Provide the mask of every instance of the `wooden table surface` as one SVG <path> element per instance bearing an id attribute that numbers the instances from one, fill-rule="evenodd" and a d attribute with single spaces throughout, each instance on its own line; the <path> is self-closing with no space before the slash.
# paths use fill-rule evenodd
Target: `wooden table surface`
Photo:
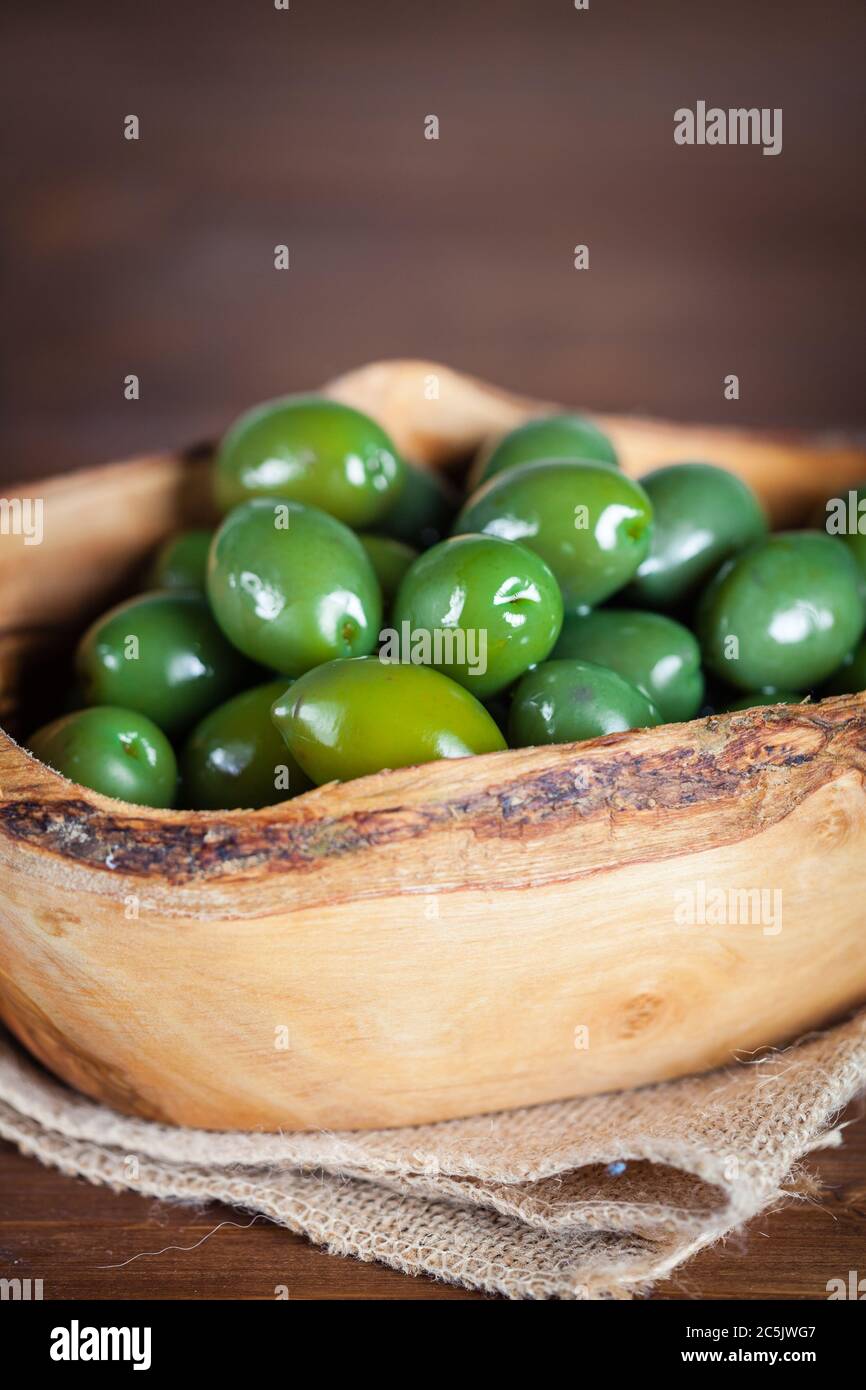
<path id="1" fill-rule="evenodd" d="M 682 418 L 822 427 L 863 425 L 862 327 L 866 311 L 866 209 L 861 193 L 863 0 L 793 0 L 782 8 L 735 0 L 720 6 L 681 0 L 592 6 L 579 14 L 568 0 L 453 0 L 407 9 L 403 0 L 298 0 L 285 12 L 239 0 L 190 0 L 182 6 L 119 6 L 112 0 L 49 6 L 8 0 L 1 23 L 6 69 L 0 104 L 15 195 L 3 207 L 5 290 L 0 484 L 214 436 L 253 400 L 314 384 L 376 356 L 435 357 L 524 392 L 603 409 L 637 409 Z M 0 1151 L 0 1269 L 45 1279 L 46 1296 L 270 1298 L 280 1282 L 297 1298 L 460 1298 L 462 1292 L 327 1255 L 266 1222 L 201 1239 L 231 1212 L 191 1212 L 73 1182 L 8 1149 Z M 825 1199 L 762 1218 L 722 1249 L 702 1254 L 664 1286 L 661 1295 L 823 1298 L 827 1279 L 866 1266 L 866 1121 L 849 1129 L 845 1148 L 815 1159 L 828 1184 Z M 773 159 L 752 148 L 676 148 L 672 112 L 698 100 L 784 109 L 784 153 Z M 170 1245 L 192 1246 L 107 1271 L 99 1267 Z M 723 376 L 740 374 L 741 400 L 723 400 Z M 574 244 L 590 245 L 590 271 L 572 269 Z M 274 244 L 290 245 L 291 270 L 273 270 Z M 140 141 L 122 139 L 123 117 L 140 115 Z M 422 139 L 426 114 L 440 116 L 440 140 Z M 140 400 L 123 399 L 128 372 L 141 376 Z"/>
<path id="2" fill-rule="evenodd" d="M 0 1144 L 0 1277 L 43 1278 L 45 1299 L 274 1299 L 276 1285 L 285 1285 L 294 1300 L 468 1299 L 482 1297 L 423 1277 L 412 1278 L 381 1266 L 329 1255 L 301 1238 L 264 1220 L 214 1204 L 196 1211 L 125 1193 L 116 1193 L 63 1175 Z M 866 1277 L 866 1119 L 862 1103 L 849 1110 L 844 1146 L 814 1155 L 809 1164 L 825 1184 L 819 1197 L 758 1217 L 746 1229 L 680 1267 L 670 1279 L 658 1285 L 654 1297 L 669 1299 L 826 1299 L 829 1278 L 847 1278 L 851 1269 Z M 106 1269 L 140 1255 L 121 1269 Z"/>

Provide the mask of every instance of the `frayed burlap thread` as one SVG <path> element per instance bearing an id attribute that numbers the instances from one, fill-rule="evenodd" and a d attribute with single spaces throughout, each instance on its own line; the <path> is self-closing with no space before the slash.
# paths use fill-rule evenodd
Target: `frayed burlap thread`
<path id="1" fill-rule="evenodd" d="M 658 1086 L 433 1125 L 365 1133 L 219 1133 L 173 1128 L 123 1116 L 67 1090 L 0 1033 L 0 1134 L 43 1162 L 91 1181 L 160 1198 L 195 1203 L 221 1201 L 300 1232 L 331 1251 L 512 1298 L 626 1298 L 646 1291 L 697 1251 L 734 1231 L 763 1209 L 812 1194 L 815 1188 L 803 1161 L 813 1150 L 842 1142 L 837 1115 L 866 1085 L 866 1010 L 836 1028 L 754 1062 Z"/>

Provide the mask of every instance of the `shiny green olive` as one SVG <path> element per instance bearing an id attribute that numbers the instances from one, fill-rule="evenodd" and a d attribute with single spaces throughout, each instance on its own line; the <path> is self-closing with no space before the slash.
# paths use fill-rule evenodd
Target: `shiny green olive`
<path id="1" fill-rule="evenodd" d="M 281 678 L 244 691 L 209 713 L 190 734 L 183 748 L 180 760 L 184 804 L 192 809 L 222 809 L 257 808 L 283 801 L 308 789 L 311 783 L 292 757 L 270 716 L 273 702 L 286 693 L 287 681 Z"/>
<path id="2" fill-rule="evenodd" d="M 554 659 L 579 659 L 610 668 L 644 693 L 655 704 L 664 722 L 681 722 L 694 718 L 702 707 L 704 691 L 700 649 L 692 633 L 679 623 L 666 616 L 641 610 L 599 609 L 587 614 L 568 617 L 552 655 Z"/>
<path id="3" fill-rule="evenodd" d="M 404 484 L 405 468 L 387 434 L 369 417 L 346 405 L 317 396 L 295 396 L 267 402 L 245 413 L 230 429 L 220 445 L 215 466 L 215 496 L 218 507 L 224 512 L 252 497 L 279 498 L 317 507 L 354 528 L 371 527 L 392 508 Z"/>
<path id="4" fill-rule="evenodd" d="M 731 472 L 705 463 L 685 463 L 657 469 L 640 480 L 652 503 L 654 523 L 650 548 L 626 594 L 628 599 L 651 608 L 671 610 L 689 601 L 725 559 L 764 536 L 768 527 L 761 506 L 749 486 Z"/>
<path id="5" fill-rule="evenodd" d="M 589 419 L 574 414 L 561 414 L 528 421 L 505 435 L 497 444 L 489 456 L 473 474 L 473 481 L 475 486 L 496 474 L 524 463 L 542 460 L 563 460 L 601 462 L 616 466 L 618 462 L 617 454 L 609 438 Z"/>
<path id="6" fill-rule="evenodd" d="M 213 532 L 205 529 L 195 529 L 176 533 L 166 538 L 156 553 L 149 570 L 147 589 L 191 589 L 205 593 L 208 554 Z"/>
<path id="7" fill-rule="evenodd" d="M 647 697 L 613 670 L 583 660 L 554 660 L 541 664 L 524 676 L 514 692 L 509 721 L 509 745 L 515 747 L 577 742 L 616 732 L 658 725 L 662 721 L 659 712 Z"/>
<path id="8" fill-rule="evenodd" d="M 562 625 L 563 607 L 557 580 L 544 560 L 529 548 L 495 536 L 465 535 L 442 542 L 417 559 L 402 582 L 394 605 L 392 623 L 400 642 L 416 644 L 421 658 L 464 686 L 480 699 L 485 699 L 508 687 L 533 664 L 548 657 Z M 426 634 L 430 651 L 423 646 Z"/>
<path id="9" fill-rule="evenodd" d="M 294 758 L 316 784 L 349 780 L 384 770 L 502 750 L 506 744 L 495 722 L 481 704 L 460 685 L 427 666 L 388 664 L 371 657 L 351 660 L 337 660 L 312 670 L 295 682 L 273 705 L 273 719 Z"/>
<path id="10" fill-rule="evenodd" d="M 393 599 L 405 575 L 418 556 L 418 551 L 408 544 L 392 537 L 368 534 L 362 534 L 358 537 L 372 565 L 384 599 L 387 603 Z"/>
<path id="11" fill-rule="evenodd" d="M 859 643 L 821 689 L 821 696 L 852 694 L 866 690 L 866 640 Z"/>
<path id="12" fill-rule="evenodd" d="M 138 711 L 109 706 L 95 706 L 65 715 L 42 727 L 31 736 L 28 747 L 36 757 L 72 781 L 110 797 L 155 808 L 170 808 L 174 803 L 177 781 L 177 767 L 173 749 L 161 729 L 150 719 Z"/>
<path id="13" fill-rule="evenodd" d="M 806 690 L 830 676 L 860 639 L 866 618 L 857 565 L 847 548 L 820 532 L 801 531 L 773 534 L 725 562 L 703 593 L 697 611 L 696 627 L 706 666 L 730 684 L 744 690 L 767 688 Z"/>
<path id="14" fill-rule="evenodd" d="M 776 691 L 754 691 L 734 701 L 726 706 L 726 710 L 730 712 L 745 710 L 753 707 L 777 705 L 778 704 L 789 705 L 802 703 L 805 697 L 800 693 L 780 690 Z"/>
<path id="15" fill-rule="evenodd" d="M 436 543 L 448 534 L 458 505 L 456 496 L 451 486 L 433 470 L 406 464 L 404 483 L 395 501 L 377 522 L 375 528 L 378 533 L 406 542 L 419 549 L 425 549 Z"/>
<path id="16" fill-rule="evenodd" d="M 652 524 L 652 506 L 640 485 L 607 464 L 542 461 L 518 465 L 489 479 L 468 501 L 455 521 L 455 533 L 479 532 L 523 543 L 546 560 L 560 584 L 567 613 L 595 606 L 623 587 L 632 577 L 649 549 Z"/>
<path id="17" fill-rule="evenodd" d="M 249 682 L 253 675 L 250 666 L 221 633 L 202 594 L 182 590 L 147 593 L 120 604 L 95 621 L 79 642 L 75 662 L 87 704 L 112 704 L 144 713 L 170 735 L 184 732 L 207 712 Z"/>
<path id="18" fill-rule="evenodd" d="M 375 648 L 381 623 L 382 600 L 374 569 L 358 537 L 339 521 L 316 508 L 266 499 L 254 499 L 232 510 L 213 540 L 209 562 L 208 593 L 218 624 L 238 650 L 271 669 L 293 677 L 332 659 L 367 654 Z"/>

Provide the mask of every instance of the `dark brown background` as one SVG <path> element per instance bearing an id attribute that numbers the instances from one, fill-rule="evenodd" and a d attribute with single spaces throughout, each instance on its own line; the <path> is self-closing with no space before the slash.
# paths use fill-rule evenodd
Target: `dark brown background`
<path id="1" fill-rule="evenodd" d="M 863 67 L 866 9 L 861 0 L 593 1 L 583 13 L 569 0 L 295 0 L 281 13 L 267 0 L 5 2 L 0 120 L 13 192 L 5 211 L 4 410 L 0 480 L 42 474 L 211 435 L 257 398 L 309 386 L 373 357 L 432 356 L 529 393 L 602 408 L 644 409 L 683 418 L 848 425 L 864 422 L 862 369 L 866 299 Z M 685 148 L 673 144 L 673 111 L 703 98 L 710 104 L 784 108 L 784 152 L 772 159 L 753 147 Z M 725 403 L 721 380 L 730 371 L 741 376 L 741 401 Z M 141 401 L 124 402 L 121 383 L 129 371 L 141 376 Z M 273 270 L 273 246 L 284 241 L 291 249 L 291 271 Z M 132 112 L 142 121 L 139 143 L 123 140 L 123 117 Z M 571 248 L 590 245 L 590 271 L 574 272 Z M 424 116 L 440 117 L 440 141 L 423 139 Z"/>
<path id="2" fill-rule="evenodd" d="M 288 14 L 264 0 L 5 2 L 0 119 L 6 170 L 0 481 L 44 474 L 214 435 L 244 406 L 382 356 L 426 355 L 540 396 L 609 409 L 641 409 L 682 418 L 815 425 L 863 425 L 863 325 L 866 312 L 863 65 L 866 13 L 862 0 L 591 2 L 580 14 L 569 0 L 292 0 Z M 143 1251 L 195 1244 L 229 1212 L 194 1213 L 88 1187 L 0 1150 L 0 1262 L 4 1274 L 45 1278 L 47 1296 L 273 1297 L 274 1283 L 288 1283 L 294 1297 L 460 1297 L 459 1292 L 325 1255 L 275 1227 L 225 1228 L 195 1250 L 142 1259 L 117 1272 L 99 1268 Z M 829 1186 L 824 1199 L 754 1222 L 746 1235 L 693 1261 L 659 1291 L 668 1296 L 825 1297 L 826 1279 L 866 1270 L 866 1121 L 820 1163 Z M 769 159 L 754 148 L 679 148 L 673 142 L 673 110 L 696 103 L 784 108 L 784 153 Z M 122 139 L 123 117 L 135 112 L 142 123 L 139 143 Z M 590 244 L 590 272 L 572 270 L 574 243 Z M 723 402 L 722 377 L 739 373 L 741 401 Z M 123 401 L 123 376 L 141 375 L 141 401 Z M 292 270 L 273 271 L 273 246 L 289 243 Z M 423 140 L 426 114 L 440 116 L 439 143 Z"/>

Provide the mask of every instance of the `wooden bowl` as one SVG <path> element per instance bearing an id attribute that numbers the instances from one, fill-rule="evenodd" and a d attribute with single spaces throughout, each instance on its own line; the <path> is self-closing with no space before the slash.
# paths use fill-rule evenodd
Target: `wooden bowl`
<path id="1" fill-rule="evenodd" d="M 73 1086 L 128 1113 L 207 1128 L 365 1128 L 428 1121 L 651 1082 L 723 1063 L 821 1024 L 866 997 L 862 872 L 866 851 L 866 695 L 809 706 L 764 708 L 571 745 L 516 751 L 383 773 L 256 812 L 165 813 L 116 802 L 70 783 L 42 766 L 5 734 L 0 741 L 0 1013 L 27 1048 Z M 7 727 L 28 733 L 63 691 L 62 655 L 86 619 L 121 593 L 154 545 L 169 529 L 207 517 L 206 456 L 139 459 L 9 492 L 44 499 L 44 542 L 2 536 L 0 673 Z M 332 383 L 331 392 L 376 414 L 410 456 L 432 467 L 457 467 L 479 444 L 541 408 L 429 363 L 377 364 Z M 689 456 L 722 461 L 754 482 L 777 522 L 795 521 L 817 498 L 866 474 L 866 454 L 852 445 L 604 417 L 630 471 Z"/>

